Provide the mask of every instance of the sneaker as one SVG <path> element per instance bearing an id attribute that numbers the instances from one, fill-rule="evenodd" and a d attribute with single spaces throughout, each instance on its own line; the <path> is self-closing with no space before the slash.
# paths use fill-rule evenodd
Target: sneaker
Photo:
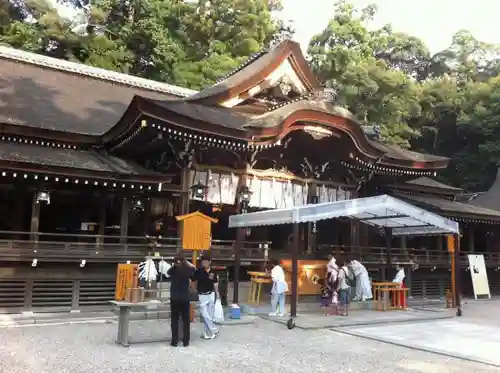
<path id="1" fill-rule="evenodd" d="M 207 335 L 203 335 L 202 338 L 208 340 L 210 340 L 215 339 L 216 335 L 214 334 L 210 335 L 211 336 Z"/>
<path id="2" fill-rule="evenodd" d="M 279 313 L 278 315 L 279 317 L 283 317 L 286 315 L 283 313 Z"/>
<path id="3" fill-rule="evenodd" d="M 219 333 L 220 332 L 219 329 L 213 329 L 212 332 L 216 337 Z"/>
<path id="4" fill-rule="evenodd" d="M 170 345 L 173 347 L 177 347 L 178 345 L 178 343 L 176 342 L 170 342 Z"/>
<path id="5" fill-rule="evenodd" d="M 277 316 L 277 313 L 275 312 L 271 312 L 267 315 L 272 317 Z"/>

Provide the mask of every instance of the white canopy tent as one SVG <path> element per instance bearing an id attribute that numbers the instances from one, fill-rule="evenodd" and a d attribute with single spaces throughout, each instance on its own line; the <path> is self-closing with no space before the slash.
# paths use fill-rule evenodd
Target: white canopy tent
<path id="1" fill-rule="evenodd" d="M 307 205 L 290 208 L 264 211 L 230 216 L 229 221 L 229 228 L 240 228 L 309 222 L 344 217 L 356 219 L 366 224 L 383 229 L 389 228 L 393 236 L 415 235 L 459 234 L 459 227 L 458 223 L 387 195 L 363 198 L 350 200 Z"/>
<path id="2" fill-rule="evenodd" d="M 343 217 L 351 218 L 383 230 L 386 235 L 388 250 L 390 250 L 390 236 L 417 235 L 440 235 L 444 234 L 459 235 L 459 227 L 458 223 L 387 195 L 363 198 L 350 200 L 307 205 L 290 208 L 264 211 L 230 216 L 229 221 L 229 228 L 244 228 L 285 224 L 294 224 L 294 243 L 292 247 L 292 287 L 291 318 L 288 322 L 288 328 L 293 328 L 295 324 L 293 320 L 297 313 L 298 291 L 298 271 L 299 223 L 312 222 Z M 236 245 L 237 250 L 241 243 L 237 237 Z M 452 278 L 452 282 L 456 283 L 457 278 Z M 240 265 L 236 259 L 235 267 Z M 458 273 L 455 269 L 454 273 L 456 277 Z M 459 296 L 457 303 L 460 308 Z M 455 290 L 455 295 L 459 293 Z"/>

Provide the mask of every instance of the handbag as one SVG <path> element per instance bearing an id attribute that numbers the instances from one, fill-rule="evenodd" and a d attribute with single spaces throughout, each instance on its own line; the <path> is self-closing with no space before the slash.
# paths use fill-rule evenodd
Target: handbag
<path id="1" fill-rule="evenodd" d="M 214 322 L 219 324 L 224 321 L 224 313 L 223 308 L 221 302 L 222 301 L 218 298 L 215 302 L 214 309 Z"/>

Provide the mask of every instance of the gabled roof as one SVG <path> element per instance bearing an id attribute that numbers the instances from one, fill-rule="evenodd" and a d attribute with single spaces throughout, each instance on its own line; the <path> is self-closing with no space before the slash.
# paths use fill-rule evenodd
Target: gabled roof
<path id="1" fill-rule="evenodd" d="M 468 202 L 472 205 L 478 206 L 487 207 L 500 210 L 500 167 L 497 172 L 496 178 L 489 190 L 485 192 Z"/>
<path id="2" fill-rule="evenodd" d="M 464 190 L 462 188 L 458 188 L 450 185 L 445 184 L 433 179 L 426 177 L 419 177 L 421 178 L 414 179 L 406 182 L 406 184 L 410 184 L 420 186 L 429 187 L 438 189 L 442 189 L 455 191 L 459 192 Z"/>
<path id="3" fill-rule="evenodd" d="M 488 208 L 476 206 L 466 203 L 457 202 L 447 199 L 436 197 L 420 196 L 401 194 L 396 194 L 397 197 L 404 199 L 421 206 L 432 209 L 443 215 L 451 217 L 461 217 L 482 220 L 491 220 L 500 221 L 500 211 Z"/>
<path id="4" fill-rule="evenodd" d="M 19 126 L 27 126 L 74 133 L 100 135 L 116 124 L 126 110 L 135 94 L 157 99 L 185 97 L 197 92 L 196 91 L 92 67 L 0 46 L 0 124 Z"/>
<path id="5" fill-rule="evenodd" d="M 205 105 L 216 105 L 224 101 L 243 93 L 256 86 L 267 77 L 285 61 L 289 62 L 301 81 L 309 91 L 317 89 L 319 85 L 317 80 L 304 57 L 299 44 L 290 40 L 285 40 L 269 50 L 266 49 L 252 56 L 235 70 L 226 75 L 222 79 L 212 86 L 203 90 L 202 91 L 187 98 L 191 102 L 201 103 Z"/>

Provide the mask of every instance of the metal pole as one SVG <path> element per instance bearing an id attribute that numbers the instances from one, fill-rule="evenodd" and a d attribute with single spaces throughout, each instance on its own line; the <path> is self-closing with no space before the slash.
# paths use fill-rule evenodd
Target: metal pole
<path id="1" fill-rule="evenodd" d="M 292 289 L 291 304 L 291 317 L 293 318 L 297 316 L 298 291 L 298 258 L 300 237 L 299 236 L 300 233 L 299 228 L 299 223 L 294 223 L 293 228 L 292 258 L 292 264 L 291 285 Z"/>
<path id="2" fill-rule="evenodd" d="M 384 271 L 383 281 L 386 281 L 387 273 L 386 273 L 388 268 L 392 268 L 392 229 L 387 227 L 384 227 L 384 229 L 386 245 L 387 265 Z"/>
<path id="3" fill-rule="evenodd" d="M 456 315 L 459 317 L 463 315 L 462 311 L 461 302 L 461 294 L 460 271 L 460 234 L 455 235 L 456 245 L 454 256 L 455 274 L 455 303 L 457 310 Z"/>
<path id="4" fill-rule="evenodd" d="M 245 235 L 245 228 L 238 228 L 236 234 L 236 240 L 234 246 L 234 261 L 233 284 L 233 304 L 239 304 L 239 285 L 240 273 L 241 255 L 241 251 L 243 239 Z"/>

